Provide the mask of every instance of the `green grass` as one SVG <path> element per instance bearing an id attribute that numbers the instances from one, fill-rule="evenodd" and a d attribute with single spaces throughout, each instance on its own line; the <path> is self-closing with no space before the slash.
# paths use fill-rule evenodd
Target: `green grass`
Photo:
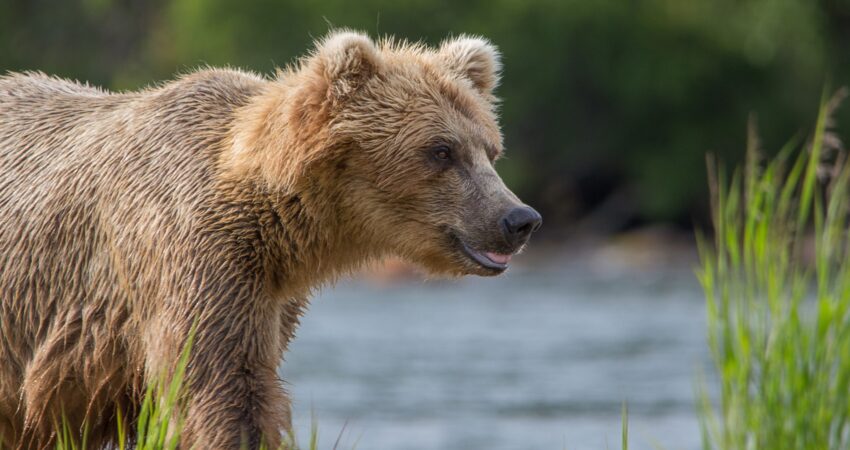
<path id="1" fill-rule="evenodd" d="M 191 333 L 171 376 L 161 375 L 157 382 L 148 386 L 145 393 L 132 439 L 124 428 L 120 409 L 118 413 L 117 445 L 120 450 L 131 448 L 139 450 L 174 450 L 178 447 L 185 416 L 185 398 L 184 379 L 194 334 Z M 67 421 L 63 420 L 62 424 L 58 426 L 56 450 L 87 450 L 87 426 L 81 431 L 71 429 Z"/>
<path id="2" fill-rule="evenodd" d="M 124 450 L 130 448 L 138 450 L 174 450 L 178 448 L 185 417 L 186 404 L 185 375 L 194 336 L 192 331 L 171 376 L 164 374 L 159 377 L 157 382 L 147 387 L 135 425 L 135 433 L 129 435 L 122 425 L 121 411 L 118 411 L 117 445 L 119 450 Z M 66 420 L 61 424 L 57 424 L 57 435 L 56 450 L 88 450 L 86 425 L 82 431 L 72 429 Z M 311 432 L 310 440 L 306 450 L 318 450 L 318 430 L 314 422 Z M 290 435 L 281 446 L 279 450 L 300 450 L 294 435 Z M 263 445 L 260 450 L 270 450 Z M 197 449 L 204 447 L 195 445 Z"/>
<path id="3" fill-rule="evenodd" d="M 762 161 L 755 127 L 751 125 L 746 165 L 729 175 L 709 158 L 715 239 L 699 238 L 701 264 L 698 275 L 706 295 L 709 344 L 720 380 L 719 400 L 713 405 L 703 390 L 700 410 L 704 448 L 726 450 L 761 449 L 847 449 L 850 445 L 850 242 L 847 232 L 850 213 L 850 170 L 836 138 L 830 131 L 832 114 L 844 95 L 843 91 L 829 101 L 823 100 L 812 136 L 808 141 L 793 140 L 772 159 Z"/>

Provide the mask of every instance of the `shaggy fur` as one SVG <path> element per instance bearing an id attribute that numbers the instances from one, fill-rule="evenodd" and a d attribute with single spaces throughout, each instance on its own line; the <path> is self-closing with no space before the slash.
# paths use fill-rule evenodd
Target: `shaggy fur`
<path id="1" fill-rule="evenodd" d="M 438 49 L 388 42 L 376 44 L 361 34 L 338 31 L 319 43 L 315 52 L 272 80 L 237 70 L 206 69 L 140 92 L 113 93 L 36 73 L 0 76 L 0 431 L 3 448 L 34 449 L 52 446 L 54 426 L 64 413 L 75 430 L 85 421 L 96 445 L 113 441 L 117 409 L 132 420 L 146 383 L 172 368 L 196 319 L 197 332 L 188 370 L 190 401 L 183 443 L 201 448 L 255 448 L 262 437 L 274 446 L 290 425 L 289 403 L 276 372 L 311 290 L 371 260 L 394 253 L 437 273 L 495 275 L 462 253 L 459 242 L 485 250 L 515 253 L 499 236 L 496 217 L 518 201 L 503 185 L 491 165 L 502 149 L 492 92 L 498 82 L 498 54 L 486 40 L 464 37 L 451 40 Z M 452 146 L 454 166 L 434 159 L 428 149 L 441 142 Z"/>

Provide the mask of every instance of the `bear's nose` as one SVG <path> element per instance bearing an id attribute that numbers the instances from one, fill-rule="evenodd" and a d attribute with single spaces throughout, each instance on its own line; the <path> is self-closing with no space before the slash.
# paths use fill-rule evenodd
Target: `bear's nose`
<path id="1" fill-rule="evenodd" d="M 531 234 L 539 229 L 542 223 L 542 217 L 537 211 L 528 206 L 516 207 L 508 211 L 506 215 L 500 221 L 505 237 L 510 244 L 516 246 L 523 244 Z"/>

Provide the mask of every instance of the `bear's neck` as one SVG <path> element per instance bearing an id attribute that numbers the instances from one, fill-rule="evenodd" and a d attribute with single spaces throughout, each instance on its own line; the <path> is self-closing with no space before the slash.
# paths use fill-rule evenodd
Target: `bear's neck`
<path id="1" fill-rule="evenodd" d="M 309 187 L 284 193 L 267 194 L 265 213 L 260 215 L 260 234 L 267 256 L 266 270 L 271 288 L 279 295 L 290 297 L 304 297 L 322 285 L 336 281 L 341 276 L 347 275 L 382 256 L 378 247 L 367 242 L 353 230 L 354 220 L 346 214 L 332 191 L 320 188 L 315 184 Z"/>

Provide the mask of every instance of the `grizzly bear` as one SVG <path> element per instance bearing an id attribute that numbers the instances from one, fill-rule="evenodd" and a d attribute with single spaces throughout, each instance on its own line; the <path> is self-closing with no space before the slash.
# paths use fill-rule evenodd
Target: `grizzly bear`
<path id="1" fill-rule="evenodd" d="M 262 440 L 274 448 L 290 425 L 289 401 L 276 372 L 312 291 L 368 262 L 393 254 L 438 275 L 500 275 L 541 222 L 541 217 L 506 188 L 492 165 L 503 149 L 494 93 L 501 69 L 497 50 L 485 39 L 461 36 L 434 48 L 388 40 L 376 43 L 363 34 L 339 30 L 318 43 L 313 53 L 271 79 L 237 70 L 205 69 L 138 92 L 114 93 L 38 73 L 8 74 L 0 79 L 0 442 L 3 448 L 34 449 L 50 447 L 63 417 L 77 433 L 86 425 L 90 443 L 108 445 L 115 440 L 118 413 L 132 421 L 148 383 L 173 368 L 192 329 L 196 332 L 187 369 L 187 402 L 182 448 L 257 448 Z"/>

